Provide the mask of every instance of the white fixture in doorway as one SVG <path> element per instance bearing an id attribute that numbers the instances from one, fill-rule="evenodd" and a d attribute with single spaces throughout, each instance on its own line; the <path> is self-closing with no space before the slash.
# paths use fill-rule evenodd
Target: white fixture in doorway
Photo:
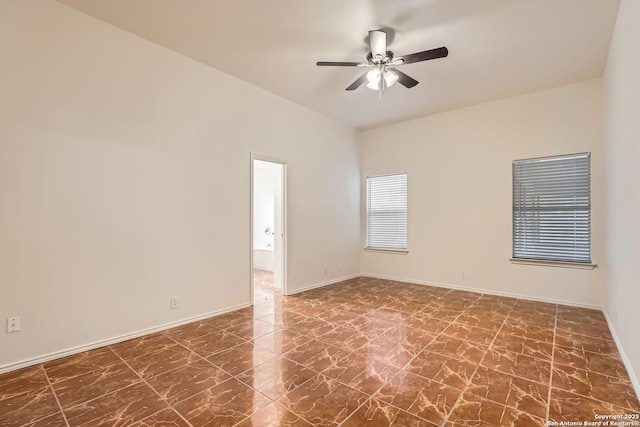
<path id="1" fill-rule="evenodd" d="M 253 302 L 254 276 L 254 268 L 273 272 L 274 286 L 281 289 L 282 294 L 286 295 L 286 219 L 286 163 L 281 160 L 252 154 L 251 159 L 251 287 L 251 297 Z"/>

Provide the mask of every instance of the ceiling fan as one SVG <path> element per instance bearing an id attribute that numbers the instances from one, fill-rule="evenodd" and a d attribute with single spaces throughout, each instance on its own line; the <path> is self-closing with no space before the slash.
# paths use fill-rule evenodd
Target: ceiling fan
<path id="1" fill-rule="evenodd" d="M 409 89 L 416 86 L 419 82 L 413 78 L 393 67 L 407 64 L 441 58 L 448 56 L 448 49 L 445 47 L 441 47 L 398 57 L 394 56 L 393 52 L 387 49 L 387 34 L 381 30 L 373 30 L 369 32 L 369 38 L 371 51 L 368 53 L 366 62 L 340 62 L 320 61 L 315 64 L 318 66 L 348 66 L 371 68 L 345 89 L 351 91 L 356 89 L 366 82 L 367 87 L 374 90 L 378 90 L 380 97 L 385 88 L 389 87 L 397 82 Z"/>

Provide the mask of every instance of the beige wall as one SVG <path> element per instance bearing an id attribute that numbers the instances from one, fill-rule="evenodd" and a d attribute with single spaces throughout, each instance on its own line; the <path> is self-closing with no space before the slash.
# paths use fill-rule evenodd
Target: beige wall
<path id="1" fill-rule="evenodd" d="M 222 73 L 50 0 L 0 2 L 0 287 L 0 318 L 22 316 L 22 332 L 11 334 L 0 332 L 0 371 L 40 357 L 250 303 L 250 152 L 288 161 L 288 287 L 293 292 L 358 272 L 359 208 L 359 175 L 356 131 Z M 180 309 L 169 310 L 169 296 L 179 296 Z"/>
<path id="2" fill-rule="evenodd" d="M 594 263 L 604 262 L 603 210 L 603 116 L 602 81 L 598 79 L 458 110 L 365 131 L 360 146 L 362 176 L 398 172 L 408 172 L 409 200 L 408 255 L 361 251 L 361 270 L 363 274 L 402 279 L 418 282 L 470 288 L 476 290 L 586 305 L 602 306 L 604 268 L 589 270 L 511 264 L 511 160 L 587 151 L 592 153 L 592 249 Z M 463 270 L 468 278 L 461 279 Z"/>
<path id="3" fill-rule="evenodd" d="M 640 169 L 638 163 L 640 159 L 640 86 L 638 80 L 640 73 L 640 4 L 637 0 L 623 0 L 620 5 L 618 16 L 605 73 L 606 177 L 606 233 L 607 274 L 606 281 L 606 313 L 621 346 L 637 392 L 640 396 L 640 347 L 639 332 L 640 288 L 637 269 L 640 264 L 640 188 Z"/>

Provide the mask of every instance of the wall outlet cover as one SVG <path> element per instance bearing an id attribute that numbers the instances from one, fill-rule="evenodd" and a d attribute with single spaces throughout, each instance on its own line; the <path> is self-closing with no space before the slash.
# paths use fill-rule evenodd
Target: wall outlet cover
<path id="1" fill-rule="evenodd" d="M 20 317 L 11 317 L 7 318 L 7 333 L 10 333 L 19 332 L 21 328 L 21 324 Z"/>

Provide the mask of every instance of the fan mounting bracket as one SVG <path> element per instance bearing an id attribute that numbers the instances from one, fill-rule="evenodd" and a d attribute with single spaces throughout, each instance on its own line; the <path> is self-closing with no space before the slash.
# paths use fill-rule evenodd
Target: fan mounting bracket
<path id="1" fill-rule="evenodd" d="M 376 66 L 380 64 L 387 65 L 389 64 L 393 61 L 394 55 L 393 51 L 387 50 L 384 57 L 383 58 L 380 54 L 375 57 L 374 58 L 372 52 L 367 53 L 367 61 L 371 64 Z"/>

